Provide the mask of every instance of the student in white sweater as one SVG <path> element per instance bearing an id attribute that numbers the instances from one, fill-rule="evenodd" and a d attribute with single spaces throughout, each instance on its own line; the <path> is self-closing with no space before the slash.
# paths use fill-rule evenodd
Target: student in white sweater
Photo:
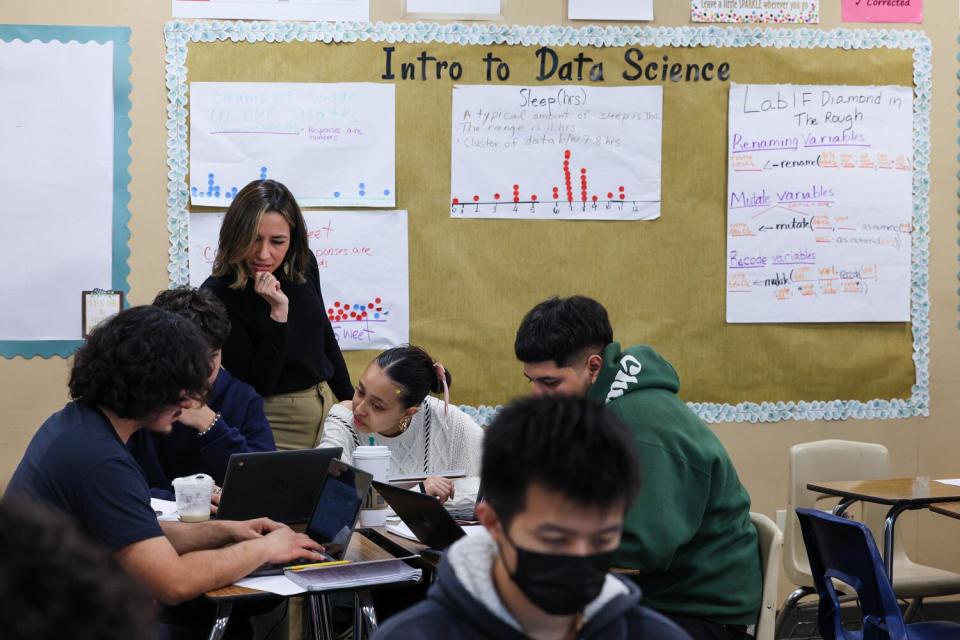
<path id="1" fill-rule="evenodd" d="M 342 459 L 351 464 L 356 446 L 371 444 L 386 446 L 391 450 L 391 474 L 398 475 L 460 469 L 466 470 L 467 477 L 456 481 L 431 475 L 423 484 L 425 491 L 443 501 L 453 500 L 456 505 L 474 501 L 478 492 L 483 431 L 470 417 L 449 403 L 449 388 L 453 377 L 420 347 L 407 345 L 383 351 L 366 369 L 359 379 L 352 401 L 345 401 L 333 406 L 325 421 L 320 447 L 343 447 Z M 445 394 L 442 400 L 430 396 L 429 392 Z"/>

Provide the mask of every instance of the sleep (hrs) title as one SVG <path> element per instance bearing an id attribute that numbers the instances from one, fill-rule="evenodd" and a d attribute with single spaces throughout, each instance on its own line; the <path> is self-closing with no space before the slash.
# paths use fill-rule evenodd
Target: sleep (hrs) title
<path id="1" fill-rule="evenodd" d="M 639 48 L 627 48 L 623 54 L 624 66 L 612 72 L 627 81 L 646 82 L 667 82 L 728 81 L 730 77 L 730 65 L 726 61 L 716 64 L 712 62 L 671 62 L 667 54 L 649 58 Z M 458 61 L 450 61 L 430 55 L 424 50 L 413 58 L 403 59 L 396 55 L 396 48 L 392 46 L 383 47 L 384 57 L 384 71 L 380 77 L 385 80 L 460 80 L 463 76 L 463 65 Z M 550 47 L 542 47 L 534 51 L 538 72 L 534 79 L 540 81 L 550 80 L 604 82 L 608 71 L 604 66 L 604 62 L 595 60 L 581 51 L 573 56 L 562 56 Z M 490 51 L 481 58 L 486 82 L 507 82 L 511 77 L 510 64 Z"/>

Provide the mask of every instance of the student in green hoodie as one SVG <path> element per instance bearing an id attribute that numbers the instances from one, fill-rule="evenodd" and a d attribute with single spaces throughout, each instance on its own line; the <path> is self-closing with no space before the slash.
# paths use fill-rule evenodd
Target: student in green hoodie
<path id="1" fill-rule="evenodd" d="M 757 536 L 749 516 L 750 500 L 725 449 L 714 434 L 678 397 L 679 379 L 673 367 L 651 347 L 642 345 L 623 349 L 614 339 L 606 310 L 599 302 L 583 296 L 547 299 L 528 312 L 516 333 L 515 352 L 536 395 L 582 395 L 603 403 L 632 429 L 645 482 L 626 518 L 621 544 L 614 558 L 614 566 L 637 569 L 644 604 L 670 617 L 696 639 L 748 639 L 747 631 L 756 621 L 760 606 L 762 581 Z"/>

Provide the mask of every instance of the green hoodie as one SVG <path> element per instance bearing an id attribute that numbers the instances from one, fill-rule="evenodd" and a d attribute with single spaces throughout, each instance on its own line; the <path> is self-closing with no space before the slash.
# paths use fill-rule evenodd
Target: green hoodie
<path id="1" fill-rule="evenodd" d="M 604 403 L 631 428 L 638 451 L 643 483 L 639 496 L 626 517 L 622 542 L 613 561 L 615 566 L 639 569 L 640 575 L 635 578 L 643 591 L 644 604 L 658 611 L 696 617 L 723 624 L 750 625 L 756 622 L 761 600 L 761 575 L 757 535 L 749 517 L 750 500 L 724 447 L 710 429 L 678 398 L 679 379 L 672 366 L 649 346 L 636 346 L 623 351 L 615 341 L 604 348 L 603 367 L 589 397 Z"/>

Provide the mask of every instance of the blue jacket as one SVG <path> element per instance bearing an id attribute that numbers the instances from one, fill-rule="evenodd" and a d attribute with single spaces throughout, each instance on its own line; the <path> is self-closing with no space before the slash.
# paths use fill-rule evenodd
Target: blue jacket
<path id="1" fill-rule="evenodd" d="M 263 400 L 250 385 L 233 377 L 225 369 L 221 369 L 207 400 L 207 405 L 222 416 L 215 425 L 201 437 L 195 429 L 176 422 L 170 434 L 160 434 L 141 429 L 133 434 L 126 445 L 146 475 L 153 497 L 173 500 L 174 496 L 171 481 L 175 478 L 203 472 L 213 477 L 217 485 L 222 485 L 230 456 L 235 453 L 277 450 L 273 435 L 265 414 Z"/>

